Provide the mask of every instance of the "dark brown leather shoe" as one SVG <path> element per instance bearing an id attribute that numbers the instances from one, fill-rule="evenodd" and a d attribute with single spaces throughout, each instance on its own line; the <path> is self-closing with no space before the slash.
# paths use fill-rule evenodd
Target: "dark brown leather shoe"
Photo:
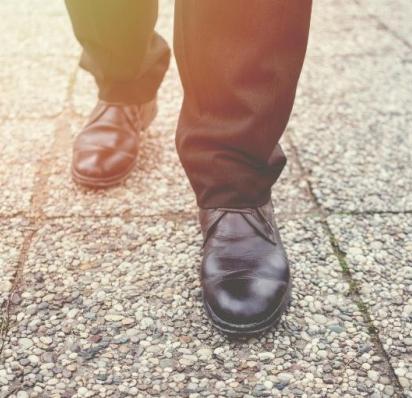
<path id="1" fill-rule="evenodd" d="M 157 113 L 156 100 L 140 105 L 123 105 L 99 101 L 92 113 L 88 122 L 74 142 L 72 165 L 72 175 L 75 182 L 82 185 L 93 188 L 106 188 L 122 182 L 132 171 L 136 162 L 139 145 L 139 133 L 148 127 Z"/>
<path id="2" fill-rule="evenodd" d="M 288 261 L 274 219 L 272 201 L 258 208 L 234 209 L 223 208 L 213 209 L 200 209 L 200 220 L 204 241 L 204 256 L 201 267 L 201 278 L 205 308 L 212 322 L 219 330 L 232 335 L 253 335 L 266 330 L 278 323 L 289 302 L 291 286 L 291 281 Z"/>

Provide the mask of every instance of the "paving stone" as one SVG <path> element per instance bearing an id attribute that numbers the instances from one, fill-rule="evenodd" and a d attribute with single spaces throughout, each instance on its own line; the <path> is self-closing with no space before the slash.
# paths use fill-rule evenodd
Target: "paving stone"
<path id="1" fill-rule="evenodd" d="M 331 216 L 329 222 L 342 250 L 346 253 L 346 260 L 353 278 L 359 283 L 362 299 L 370 310 L 373 322 L 394 369 L 404 387 L 407 394 L 412 395 L 412 263 L 412 218 L 409 214 L 399 215 L 378 215 L 351 217 Z"/>
<path id="2" fill-rule="evenodd" d="M 0 69 L 0 84 L 2 92 L 0 99 L 0 119 L 5 118 L 30 118 L 51 117 L 56 115 L 63 110 L 64 102 L 66 98 L 71 75 L 77 67 L 77 59 L 64 57 L 45 57 L 40 58 L 22 57 L 0 57 L 0 62 L 2 66 Z"/>
<path id="3" fill-rule="evenodd" d="M 162 214 L 166 212 L 176 213 L 195 210 L 195 200 L 188 182 L 174 149 L 173 130 L 167 129 L 158 130 L 154 127 L 142 134 L 140 152 L 137 165 L 134 171 L 122 185 L 106 190 L 95 191 L 77 186 L 72 182 L 70 171 L 72 138 L 68 143 L 58 155 L 54 164 L 50 165 L 49 190 L 50 194 L 44 209 L 47 215 L 113 215 L 127 213 L 138 215 Z M 79 132 L 82 122 L 71 124 L 73 138 Z"/>
<path id="4" fill-rule="evenodd" d="M 170 221 L 160 218 L 134 220 L 92 219 L 57 219 L 41 228 L 34 239 L 23 274 L 24 293 L 21 304 L 12 312 L 13 327 L 4 353 L 5 361 L 0 370 L 8 382 L 0 388 L 3 394 L 12 386 L 22 388 L 32 396 L 41 396 L 85 389 L 99 396 L 111 396 L 121 388 L 125 391 L 134 387 L 145 396 L 181 396 L 193 393 L 229 396 L 249 395 L 296 396 L 297 392 L 313 396 L 369 396 L 374 393 L 385 397 L 384 388 L 391 385 L 384 361 L 374 349 L 361 313 L 348 295 L 349 285 L 343 281 L 340 267 L 322 227 L 316 218 L 284 222 L 282 232 L 292 265 L 294 280 L 293 302 L 279 329 L 264 336 L 247 340 L 231 341 L 216 332 L 207 321 L 202 305 L 198 273 L 201 236 L 195 219 Z M 125 318 L 134 318 L 134 326 L 122 323 Z M 75 318 L 66 315 L 76 310 Z"/>
<path id="5" fill-rule="evenodd" d="M 409 166 L 411 161 L 410 144 L 411 139 L 408 128 L 409 120 L 401 116 L 378 116 L 375 121 L 364 123 L 359 129 L 354 129 L 350 116 L 341 115 L 324 115 L 310 125 L 304 123 L 307 118 L 296 116 L 289 127 L 297 147 L 300 159 L 311 183 L 315 195 L 322 206 L 332 211 L 351 212 L 374 211 L 410 211 L 412 207 L 412 193 L 408 187 L 412 186 L 412 172 Z"/>
<path id="6" fill-rule="evenodd" d="M 45 210 L 48 215 L 57 216 L 68 214 L 94 215 L 111 214 L 119 215 L 125 212 L 135 215 L 146 215 L 197 211 L 194 195 L 178 158 L 175 147 L 175 133 L 182 96 L 181 89 L 176 84 L 178 77 L 176 64 L 172 61 L 172 65 L 166 77 L 159 94 L 159 113 L 151 128 L 141 134 L 141 150 L 136 169 L 123 185 L 112 189 L 98 192 L 76 187 L 70 176 L 70 169 L 72 140 L 79 132 L 81 127 L 96 102 L 96 89 L 93 79 L 85 72 L 79 70 L 73 101 L 74 110 L 81 118 L 72 125 L 70 134 L 72 138 L 63 148 L 64 152 L 59 155 L 56 164 L 51 166 L 51 176 L 49 180 L 50 194 Z M 278 212 L 292 214 L 312 211 L 314 207 L 310 200 L 307 185 L 302 176 L 290 145 L 285 138 L 282 145 L 289 158 L 287 167 L 273 190 L 273 198 Z"/>
<path id="7" fill-rule="evenodd" d="M 331 210 L 340 211 L 406 211 L 412 209 L 412 191 L 406 187 L 412 186 L 411 153 L 412 135 L 411 126 L 412 93 L 407 87 L 412 86 L 412 81 L 408 72 L 412 64 L 404 63 L 400 58 L 347 57 L 329 60 L 328 64 L 312 62 L 306 66 L 289 129 L 304 168 L 308 173 L 314 192 L 322 206 Z"/>
<path id="8" fill-rule="evenodd" d="M 272 198 L 276 213 L 281 217 L 301 217 L 302 213 L 316 212 L 316 204 L 313 202 L 308 184 L 306 179 L 302 172 L 294 150 L 288 138 L 289 130 L 281 140 L 281 146 L 287 157 L 287 164 L 278 180 L 272 188 Z"/>
<path id="9" fill-rule="evenodd" d="M 362 56 L 366 54 L 382 55 L 386 55 L 388 51 L 393 52 L 395 47 L 398 53 L 407 55 L 409 51 L 408 47 L 388 33 L 382 26 L 379 21 L 372 19 L 369 15 L 369 10 L 353 1 L 339 0 L 322 0 L 324 1 L 313 2 L 313 7 L 308 52 L 308 56 L 324 56 L 327 64 L 329 57 L 353 55 Z M 382 12 L 381 2 L 370 0 L 370 5 Z M 407 12 L 402 19 L 407 19 Z M 393 9 L 398 8 L 393 5 Z"/>
<path id="10" fill-rule="evenodd" d="M 376 17 L 381 24 L 381 29 L 388 33 L 388 29 L 393 32 L 395 37 L 398 36 L 408 43 L 410 48 L 412 45 L 411 39 L 412 35 L 412 27 L 410 22 L 412 18 L 412 12 L 410 6 L 410 2 L 407 0 L 382 0 L 378 2 L 371 0 L 358 0 L 357 2 L 372 15 Z M 388 34 L 388 38 L 392 35 Z"/>
<path id="11" fill-rule="evenodd" d="M 394 52 L 389 52 L 387 57 L 369 55 L 359 56 L 336 56 L 330 59 L 323 57 L 308 56 L 300 83 L 296 105 L 301 107 L 313 105 L 306 111 L 313 113 L 313 106 L 316 106 L 317 114 L 321 117 L 325 112 L 328 114 L 334 111 L 341 113 L 346 111 L 351 116 L 353 123 L 367 122 L 373 120 L 380 115 L 385 115 L 389 118 L 393 115 L 409 115 L 412 103 L 412 96 L 409 87 L 412 82 L 412 61 L 407 57 L 400 56 Z"/>
<path id="12" fill-rule="evenodd" d="M 27 223 L 22 219 L 16 218 L 5 220 L 0 220 L 0 323 L 4 321 L 4 317 L 6 316 L 4 304 L 8 297 L 12 286 L 13 279 L 17 268 L 19 256 L 24 237 L 24 230 Z"/>
<path id="13" fill-rule="evenodd" d="M 8 16 L 2 20 L 0 27 L 0 33 L 1 37 L 8 37 L 4 40 L 0 49 L 0 57 L 6 56 L 10 57 L 15 56 L 28 57 L 32 57 L 41 59 L 45 56 L 73 56 L 78 57 L 80 52 L 80 47 L 74 37 L 69 20 L 67 15 L 61 16 L 51 16 L 42 14 L 34 18 L 33 15 L 23 15 L 18 14 Z M 58 32 L 58 34 L 51 34 L 51 32 Z M 1 10 L 0 5 L 0 14 L 4 15 Z"/>
<path id="14" fill-rule="evenodd" d="M 321 205 L 330 210 L 355 212 L 366 211 L 406 211 L 412 209 L 412 193 L 407 187 L 412 185 L 411 157 L 412 133 L 410 127 L 412 116 L 410 110 L 412 106 L 410 48 L 401 39 L 397 39 L 377 20 L 370 17 L 368 7 L 376 8 L 389 19 L 402 21 L 408 15 L 409 6 L 404 1 L 392 14 L 387 7 L 372 1 L 361 0 L 354 3 L 330 1 L 314 4 L 314 9 L 309 48 L 297 95 L 294 113 L 289 128 L 301 161 L 309 176 L 313 191 Z M 394 16 L 403 11 L 403 19 Z M 385 1 L 386 5 L 393 2 Z"/>
<path id="15" fill-rule="evenodd" d="M 66 10 L 64 1 L 58 0 L 51 0 L 47 1 L 39 0 L 21 0 L 17 1 L 11 0 L 2 0 L 0 4 L 0 13 L 7 16 L 14 15 L 27 15 L 31 16 L 35 18 L 40 17 L 45 15 L 49 16 L 66 15 Z M 58 31 L 53 33 L 58 34 Z"/>
<path id="16" fill-rule="evenodd" d="M 53 136 L 54 124 L 49 121 L 19 121 L 16 120 L 0 123 L 0 149 L 2 161 L 0 163 L 0 216 L 10 216 L 15 215 L 21 212 L 28 212 L 30 208 L 33 188 L 35 181 L 35 175 L 38 169 L 40 162 L 45 158 L 53 140 Z"/>
<path id="17" fill-rule="evenodd" d="M 93 108 L 96 104 L 97 94 L 98 94 L 97 89 L 93 76 L 82 69 L 80 69 L 76 76 L 73 93 L 73 96 L 71 100 L 73 109 L 75 113 L 83 117 L 88 117 Z"/>

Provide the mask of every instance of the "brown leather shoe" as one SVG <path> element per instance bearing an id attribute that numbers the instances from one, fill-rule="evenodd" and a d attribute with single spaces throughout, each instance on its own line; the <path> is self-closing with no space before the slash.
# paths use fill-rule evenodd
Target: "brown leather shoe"
<path id="1" fill-rule="evenodd" d="M 214 326 L 227 334 L 240 336 L 245 335 L 252 335 L 265 331 L 278 323 L 289 302 L 291 286 L 291 281 L 288 261 L 274 220 L 272 202 L 257 208 L 235 209 L 221 208 L 200 210 L 200 219 L 204 242 L 204 255 L 201 268 L 201 277 L 204 304 L 206 311 Z"/>
<path id="2" fill-rule="evenodd" d="M 99 101 L 92 113 L 88 122 L 76 139 L 73 147 L 72 174 L 73 179 L 76 183 L 93 188 L 106 188 L 120 183 L 131 173 L 136 162 L 139 145 L 139 133 L 150 125 L 157 112 L 156 99 L 142 105 L 122 105 Z"/>

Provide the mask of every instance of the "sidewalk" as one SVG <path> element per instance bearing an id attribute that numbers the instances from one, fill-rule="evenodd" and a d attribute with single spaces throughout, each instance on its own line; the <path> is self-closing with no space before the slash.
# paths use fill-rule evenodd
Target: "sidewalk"
<path id="1" fill-rule="evenodd" d="M 174 61 L 160 92 L 160 113 L 152 128 L 142 136 L 142 151 L 136 170 L 123 186 L 97 193 L 78 188 L 70 180 L 71 143 L 95 102 L 96 91 L 91 77 L 77 67 L 79 48 L 73 37 L 62 0 L 2 0 L 0 6 L 2 44 L 0 48 L 0 346 L 0 397 L 329 397 L 412 397 L 412 90 L 412 6 L 409 0 L 325 0 L 315 1 L 309 50 L 294 110 L 283 144 L 289 163 L 273 192 L 278 222 L 292 264 L 294 286 L 292 306 L 277 329 L 260 338 L 239 342 L 230 341 L 211 328 L 203 311 L 198 274 L 201 239 L 194 198 L 174 149 L 174 133 L 182 94 Z M 159 30 L 172 42 L 172 0 L 162 0 Z"/>

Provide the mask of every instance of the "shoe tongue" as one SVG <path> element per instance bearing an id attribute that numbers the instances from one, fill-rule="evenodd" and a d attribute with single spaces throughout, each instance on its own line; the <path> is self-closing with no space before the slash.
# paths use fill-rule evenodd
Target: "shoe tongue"
<path id="1" fill-rule="evenodd" d="M 133 131 L 140 131 L 140 116 L 138 110 L 136 106 L 130 105 L 125 105 L 113 103 L 103 102 L 105 101 L 99 101 L 89 118 L 88 125 L 91 125 L 97 122 L 100 124 L 107 124 L 112 126 L 115 128 L 120 126 L 129 128 Z"/>
<path id="2" fill-rule="evenodd" d="M 199 218 L 203 236 L 203 247 L 212 234 L 228 238 L 238 238 L 244 236 L 249 236 L 258 234 L 273 244 L 277 245 L 273 226 L 267 218 L 267 214 L 259 209 L 248 208 L 242 209 L 220 208 L 209 210 L 201 210 L 199 214 Z"/>
<path id="3" fill-rule="evenodd" d="M 230 238 L 233 237 L 238 237 L 251 235 L 255 233 L 254 229 L 246 219 L 241 214 L 232 212 L 226 212 L 217 224 L 215 230 L 218 235 Z"/>
<path id="4" fill-rule="evenodd" d="M 273 233 L 273 229 L 265 218 L 255 209 L 219 209 L 214 213 L 214 217 L 210 219 L 203 231 L 204 233 L 204 242 L 205 244 L 213 230 L 213 234 L 227 238 L 239 238 L 258 234 L 272 243 L 276 245 L 276 241 Z"/>

